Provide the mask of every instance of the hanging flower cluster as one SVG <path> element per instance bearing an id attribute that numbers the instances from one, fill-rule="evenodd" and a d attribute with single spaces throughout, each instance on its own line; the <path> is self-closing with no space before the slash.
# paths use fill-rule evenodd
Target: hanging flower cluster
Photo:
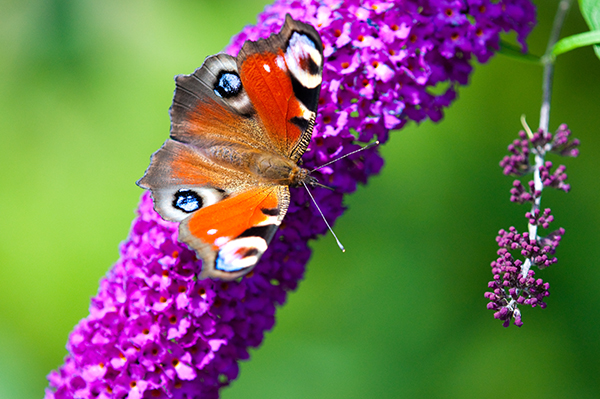
<path id="1" fill-rule="evenodd" d="M 535 178 L 528 183 L 528 191 L 518 179 L 512 185 L 510 201 L 518 203 L 532 203 L 532 211 L 525 214 L 529 225 L 529 232 L 519 233 L 515 227 L 511 227 L 508 231 L 500 230 L 496 240 L 500 248 L 497 253 L 499 257 L 491 263 L 493 279 L 487 286 L 493 291 L 484 293 L 489 302 L 487 308 L 495 311 L 494 317 L 503 321 L 506 328 L 514 318 L 514 324 L 520 327 L 523 323 L 518 305 L 525 305 L 546 307 L 544 300 L 549 294 L 549 284 L 534 278 L 535 272 L 531 269 L 531 265 L 543 269 L 557 262 L 554 255 L 564 233 L 563 228 L 550 232 L 545 236 L 538 235 L 538 228 L 548 229 L 554 219 L 549 208 L 541 211 L 539 207 L 543 187 L 550 187 L 568 192 L 571 187 L 565 183 L 567 178 L 565 165 L 560 165 L 552 172 L 552 163 L 543 159 L 547 153 L 554 153 L 563 156 L 577 157 L 579 153 L 579 140 L 570 138 L 571 133 L 567 126 L 562 124 L 554 135 L 540 130 L 529 137 L 523 130 L 519 134 L 520 138 L 507 147 L 511 155 L 505 157 L 500 163 L 505 175 L 522 176 L 531 173 L 537 174 L 540 185 L 536 188 Z M 511 251 L 519 251 L 524 260 L 516 259 Z M 536 162 L 531 164 L 531 156 L 535 156 Z"/>
<path id="2" fill-rule="evenodd" d="M 67 346 L 69 353 L 63 366 L 50 374 L 46 398 L 217 398 L 220 390 L 238 375 L 238 361 L 249 358 L 248 349 L 261 344 L 264 334 L 274 326 L 276 306 L 284 303 L 288 292 L 297 288 L 311 253 L 307 242 L 326 232 L 326 225 L 310 204 L 306 192 L 293 188 L 288 213 L 269 248 L 253 271 L 239 281 L 225 282 L 196 279 L 202 265 L 187 247 L 177 241 L 177 225 L 164 221 L 155 213 L 149 195 L 143 196 L 128 238 L 122 246 L 120 259 L 101 282 L 98 294 L 91 300 L 90 315 L 75 326 Z M 485 63 L 498 47 L 500 31 L 515 31 L 522 46 L 535 21 L 535 9 L 529 0 L 468 0 L 320 1 L 277 1 L 260 15 L 256 26 L 247 28 L 233 40 L 227 51 L 235 55 L 246 40 L 255 40 L 279 31 L 286 14 L 315 26 L 322 38 L 325 50 L 325 68 L 317 122 L 311 143 L 303 158 L 303 166 L 310 169 L 358 148 L 360 142 L 387 141 L 389 130 L 401 128 L 408 120 L 441 119 L 443 109 L 455 99 L 457 86 L 468 82 L 473 57 Z M 332 222 L 344 212 L 343 197 L 380 170 L 384 162 L 372 147 L 321 169 L 314 174 L 322 183 L 334 187 L 336 191 L 316 190 L 314 194 L 326 218 Z"/>

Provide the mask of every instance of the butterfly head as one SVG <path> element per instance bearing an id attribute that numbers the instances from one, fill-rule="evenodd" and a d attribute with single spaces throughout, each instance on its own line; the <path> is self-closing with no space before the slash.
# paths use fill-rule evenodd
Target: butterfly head
<path id="1" fill-rule="evenodd" d="M 295 179 L 290 186 L 293 187 L 299 187 L 305 185 L 311 187 L 320 187 L 329 189 L 334 191 L 334 189 L 319 182 L 316 177 L 309 174 L 311 173 L 308 169 L 299 168 L 299 170 L 295 177 Z"/>
<path id="2" fill-rule="evenodd" d="M 310 175 L 310 171 L 301 167 L 297 167 L 297 169 L 293 171 L 290 175 L 290 187 L 297 187 L 301 186 L 305 183 L 311 186 L 313 185 L 312 181 L 316 181 L 316 178 Z"/>

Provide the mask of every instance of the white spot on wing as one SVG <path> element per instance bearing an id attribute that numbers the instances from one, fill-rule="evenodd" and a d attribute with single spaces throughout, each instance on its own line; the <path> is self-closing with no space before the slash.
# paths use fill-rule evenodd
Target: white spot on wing
<path id="1" fill-rule="evenodd" d="M 287 71 L 287 67 L 284 58 L 281 56 L 277 56 L 275 61 L 276 61 L 277 66 L 282 70 Z"/>
<path id="2" fill-rule="evenodd" d="M 300 102 L 300 106 L 303 114 L 302 113 L 303 118 L 307 120 L 311 120 L 315 115 L 315 113 L 311 111 L 305 106 L 301 103 Z"/>
<path id="3" fill-rule="evenodd" d="M 215 235 L 213 234 L 217 233 L 217 229 L 211 229 L 207 231 L 207 234 L 210 235 Z"/>
<path id="4" fill-rule="evenodd" d="M 270 72 L 271 70 L 269 65 L 268 64 L 264 64 L 263 66 L 266 71 L 266 72 Z"/>
<path id="5" fill-rule="evenodd" d="M 323 61 L 321 53 L 317 49 L 313 41 L 306 35 L 294 32 L 289 41 L 289 45 L 285 53 L 285 60 L 291 72 L 301 84 L 308 88 L 314 88 L 321 84 L 322 78 L 320 74 L 313 74 L 302 66 L 310 60 L 320 67 Z"/>
<path id="6" fill-rule="evenodd" d="M 214 243 L 217 247 L 221 247 L 225 246 L 230 239 L 229 237 L 219 237 L 215 239 Z"/>
<path id="7" fill-rule="evenodd" d="M 233 272 L 254 266 L 260 257 L 267 248 L 267 243 L 262 237 L 254 236 L 244 237 L 232 240 L 221 247 L 218 256 L 216 263 L 216 269 L 228 272 Z M 247 250 L 256 249 L 257 253 L 249 256 L 244 256 Z"/>
<path id="8" fill-rule="evenodd" d="M 281 223 L 278 219 L 278 216 L 267 216 L 266 219 L 257 224 L 256 226 L 272 225 L 276 225 L 277 226 Z"/>

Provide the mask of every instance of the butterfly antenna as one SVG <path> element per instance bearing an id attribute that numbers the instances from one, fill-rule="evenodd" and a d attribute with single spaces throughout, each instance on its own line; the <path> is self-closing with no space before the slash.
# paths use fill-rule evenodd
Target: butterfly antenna
<path id="1" fill-rule="evenodd" d="M 318 205 L 316 201 L 305 182 L 302 182 L 302 183 L 307 191 L 312 200 L 322 217 L 330 232 L 331 232 L 337 243 L 342 252 L 345 252 L 345 249 L 332 229 Z"/>
<path id="2" fill-rule="evenodd" d="M 327 189 L 333 191 L 335 191 L 335 189 L 329 186 L 322 184 L 317 181 L 312 181 L 308 184 L 312 187 L 319 187 Z"/>
<path id="3" fill-rule="evenodd" d="M 316 168 L 311 170 L 310 173 L 311 173 L 331 164 L 336 162 L 344 158 L 367 149 L 371 148 L 380 144 L 380 143 L 377 139 L 377 141 L 371 143 L 363 147 L 332 160 Z"/>

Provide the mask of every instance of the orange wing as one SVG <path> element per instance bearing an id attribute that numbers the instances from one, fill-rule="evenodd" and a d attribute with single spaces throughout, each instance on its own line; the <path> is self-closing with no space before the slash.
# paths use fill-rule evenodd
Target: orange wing
<path id="1" fill-rule="evenodd" d="M 285 23 L 279 34 L 254 42 L 249 41 L 244 44 L 237 58 L 238 67 L 242 84 L 267 134 L 274 144 L 279 153 L 297 161 L 305 151 L 310 141 L 315 120 L 322 78 L 323 58 L 323 47 L 320 37 L 313 27 L 294 20 L 288 14 Z"/>
<path id="2" fill-rule="evenodd" d="M 209 207 L 198 210 L 180 224 L 179 239 L 194 248 L 203 261 L 202 273 L 199 278 L 209 277 L 230 280 L 237 278 L 249 272 L 254 266 L 266 249 L 287 211 L 289 203 L 289 189 L 285 186 L 265 186 L 253 188 L 223 200 Z"/>

